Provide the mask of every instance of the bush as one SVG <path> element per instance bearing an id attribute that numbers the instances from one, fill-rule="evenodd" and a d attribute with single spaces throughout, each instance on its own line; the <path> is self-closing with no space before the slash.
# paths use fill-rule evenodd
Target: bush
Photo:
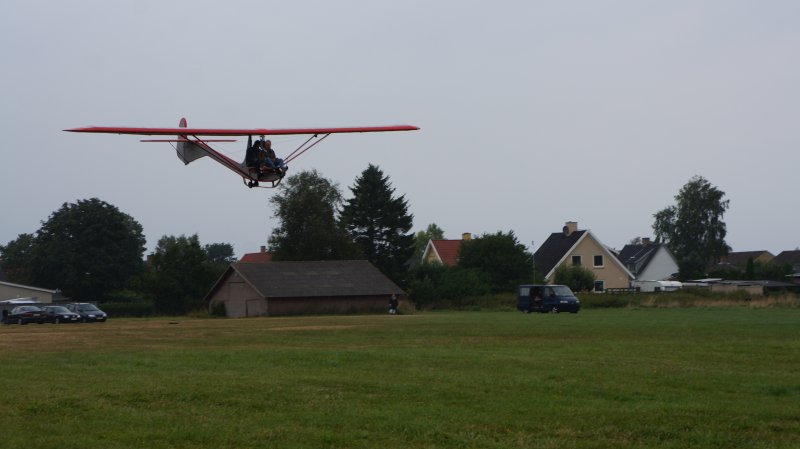
<path id="1" fill-rule="evenodd" d="M 462 307 L 468 298 L 489 294 L 491 290 L 489 276 L 477 269 L 467 269 L 455 267 L 448 267 L 437 264 L 423 264 L 411 271 L 409 286 L 410 296 L 418 308 L 435 308 L 440 304 L 446 303 L 453 307 Z"/>
<path id="2" fill-rule="evenodd" d="M 595 276 L 592 271 L 579 265 L 561 265 L 555 270 L 554 277 L 554 284 L 565 285 L 569 287 L 573 292 L 592 291 L 594 288 Z"/>
<path id="3" fill-rule="evenodd" d="M 583 293 L 577 294 L 584 308 L 646 307 L 667 308 L 712 307 L 800 307 L 800 298 L 796 295 L 769 295 L 754 297 L 744 291 L 738 291 L 727 293 L 712 292 L 708 289 L 702 288 L 687 288 L 673 292 L 623 294 L 619 295 L 594 293 Z"/>

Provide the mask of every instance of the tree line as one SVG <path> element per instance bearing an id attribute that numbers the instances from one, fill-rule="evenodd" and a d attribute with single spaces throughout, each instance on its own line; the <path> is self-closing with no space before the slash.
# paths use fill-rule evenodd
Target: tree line
<path id="1" fill-rule="evenodd" d="M 0 248 L 0 267 L 11 282 L 53 289 L 61 289 L 64 295 L 76 301 L 151 301 L 157 313 L 180 314 L 203 307 L 201 300 L 233 259 L 233 247 L 225 242 L 202 246 L 197 235 L 162 236 L 151 256 L 144 260 L 145 240 L 141 225 L 132 217 L 100 199 L 93 198 L 65 204 L 48 218 L 36 232 L 23 234 Z M 352 197 L 345 200 L 338 186 L 315 171 L 304 171 L 287 179 L 270 201 L 279 223 L 267 240 L 274 260 L 302 260 L 367 259 L 401 286 L 405 283 L 406 264 L 414 252 L 414 235 L 410 233 L 413 217 L 408 212 L 408 204 L 403 196 L 396 196 L 387 176 L 376 166 L 370 165 L 356 180 L 351 190 Z"/>
<path id="2" fill-rule="evenodd" d="M 146 242 L 141 226 L 134 218 L 108 203 L 96 198 L 65 203 L 47 219 L 35 233 L 25 233 L 0 248 L 0 265 L 10 282 L 52 289 L 60 289 L 65 296 L 77 301 L 106 302 L 149 302 L 158 313 L 181 314 L 197 307 L 209 287 L 233 259 L 233 246 L 224 242 L 201 246 L 198 236 L 164 236 L 159 240 L 154 252 L 145 262 L 143 258 Z"/>
<path id="3" fill-rule="evenodd" d="M 419 305 L 491 293 L 512 291 L 521 283 L 544 282 L 543 277 L 533 272 L 533 256 L 518 240 L 513 231 L 484 234 L 462 243 L 457 266 L 451 267 L 421 263 L 422 252 L 430 239 L 442 239 L 444 232 L 435 223 L 415 234 L 411 232 L 413 218 L 404 195 L 396 195 L 388 176 L 371 163 L 355 180 L 346 200 L 338 185 L 312 170 L 289 176 L 269 200 L 278 223 L 266 239 L 274 260 L 318 260 L 367 259 L 396 283 L 410 292 Z M 200 244 L 198 236 L 162 236 L 150 258 L 144 262 L 145 241 L 141 225 L 133 218 L 109 203 L 93 198 L 64 205 L 50 216 L 35 233 L 24 234 L 0 247 L 0 266 L 11 282 L 62 290 L 66 296 L 82 301 L 105 301 L 148 300 L 159 313 L 180 314 L 203 306 L 201 300 L 233 259 L 233 246 L 226 243 Z M 681 278 L 688 279 L 705 273 L 709 263 L 727 253 L 726 230 L 722 217 L 729 204 L 725 194 L 697 175 L 676 194 L 676 203 L 654 214 L 656 241 L 666 244 L 678 259 Z M 564 283 L 578 290 L 592 289 L 594 276 L 579 267 L 564 267 L 556 271 L 555 283 Z"/>

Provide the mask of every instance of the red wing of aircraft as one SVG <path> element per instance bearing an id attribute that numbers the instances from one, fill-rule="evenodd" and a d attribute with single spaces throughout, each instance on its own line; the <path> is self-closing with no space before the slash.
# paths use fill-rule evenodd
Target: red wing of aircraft
<path id="1" fill-rule="evenodd" d="M 286 174 L 287 164 L 332 134 L 345 133 L 408 131 L 418 130 L 418 127 L 407 125 L 325 128 L 269 129 L 220 129 L 188 128 L 184 117 L 177 128 L 98 127 L 73 128 L 64 130 L 70 132 L 121 134 L 161 136 L 175 136 L 175 139 L 159 139 L 141 140 L 145 142 L 164 142 L 173 143 L 179 158 L 186 164 L 203 157 L 209 157 L 241 176 L 247 187 L 276 187 Z M 274 159 L 264 158 L 258 159 L 248 158 L 243 162 L 238 162 L 213 149 L 209 144 L 215 142 L 232 142 L 236 140 L 212 138 L 217 137 L 248 136 L 248 155 L 257 155 L 262 152 L 268 154 L 264 144 L 264 135 L 312 135 L 307 140 L 284 159 Z M 261 140 L 252 141 L 252 136 L 260 136 Z M 260 185 L 260 182 L 266 182 L 270 185 Z"/>

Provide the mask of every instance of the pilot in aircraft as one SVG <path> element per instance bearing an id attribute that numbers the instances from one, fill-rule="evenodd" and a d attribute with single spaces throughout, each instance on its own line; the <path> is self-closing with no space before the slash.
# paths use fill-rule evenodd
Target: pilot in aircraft
<path id="1" fill-rule="evenodd" d="M 272 148 L 271 140 L 266 140 L 261 142 L 262 146 L 262 153 L 264 156 L 264 164 L 271 169 L 276 173 L 282 176 L 282 175 L 285 170 L 285 165 L 283 159 L 277 158 L 275 151 Z"/>

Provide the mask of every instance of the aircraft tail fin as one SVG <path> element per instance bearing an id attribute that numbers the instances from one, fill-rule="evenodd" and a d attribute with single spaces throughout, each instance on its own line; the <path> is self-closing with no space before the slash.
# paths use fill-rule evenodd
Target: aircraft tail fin
<path id="1" fill-rule="evenodd" d="M 193 161 L 206 156 L 206 152 L 204 151 L 194 143 L 189 141 L 179 141 L 176 147 L 177 157 L 186 165 Z M 182 118 L 179 123 L 179 128 L 187 128 L 187 122 L 185 118 Z"/>

